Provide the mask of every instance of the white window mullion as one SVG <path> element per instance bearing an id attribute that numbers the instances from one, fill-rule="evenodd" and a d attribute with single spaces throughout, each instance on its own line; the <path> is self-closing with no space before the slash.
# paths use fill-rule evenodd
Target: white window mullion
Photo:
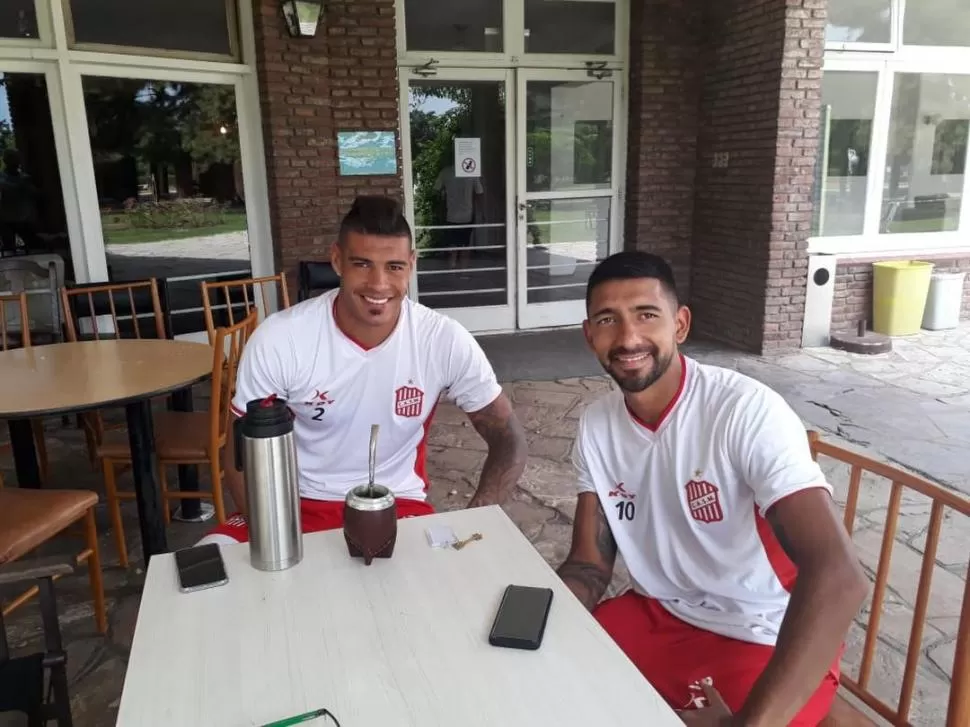
<path id="1" fill-rule="evenodd" d="M 879 74 L 873 123 L 871 135 L 864 224 L 863 233 L 866 237 L 880 235 L 885 176 L 888 152 L 895 73 L 893 67 L 885 64 Z"/>
<path id="2" fill-rule="evenodd" d="M 524 33 L 525 17 L 525 0 L 504 0 L 503 7 L 503 50 L 513 65 L 517 65 L 525 55 L 525 37 Z"/>

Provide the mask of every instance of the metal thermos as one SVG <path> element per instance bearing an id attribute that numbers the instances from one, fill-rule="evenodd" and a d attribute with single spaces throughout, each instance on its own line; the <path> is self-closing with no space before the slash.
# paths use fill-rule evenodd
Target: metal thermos
<path id="1" fill-rule="evenodd" d="M 244 474 L 247 500 L 247 514 L 251 563 L 254 568 L 265 571 L 280 571 L 298 564 L 303 559 L 303 548 L 297 463 L 292 418 L 285 401 L 272 397 L 248 402 L 245 415 L 237 419 L 234 424 L 235 467 Z"/>

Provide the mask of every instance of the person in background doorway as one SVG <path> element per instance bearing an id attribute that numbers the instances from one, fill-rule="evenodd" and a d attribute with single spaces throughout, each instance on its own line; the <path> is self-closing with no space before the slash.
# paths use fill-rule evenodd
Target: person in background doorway
<path id="1" fill-rule="evenodd" d="M 464 411 L 489 448 L 470 507 L 501 503 L 524 469 L 526 454 L 525 433 L 479 344 L 461 324 L 406 297 L 415 259 L 412 234 L 398 201 L 383 197 L 359 197 L 342 222 L 337 243 L 332 247 L 331 261 L 340 278 L 340 287 L 267 317 L 248 341 L 240 362 L 232 411 L 242 416 L 249 401 L 274 396 L 287 400 L 293 416 L 304 533 L 341 527 L 344 498 L 353 487 L 368 482 L 368 441 L 372 424 L 380 425 L 376 479 L 395 493 L 399 518 L 433 512 L 427 501 L 428 478 L 426 442 L 434 411 L 442 393 Z M 224 450 L 225 483 L 240 512 L 205 537 L 202 542 L 241 542 L 248 539 L 243 475 L 235 470 L 232 437 Z"/>
<path id="2" fill-rule="evenodd" d="M 442 170 L 435 182 L 434 189 L 444 193 L 446 210 L 446 223 L 451 226 L 445 238 L 447 246 L 450 250 L 451 268 L 468 266 L 470 260 L 470 247 L 475 229 L 469 226 L 474 224 L 477 208 L 484 190 L 480 177 L 458 177 L 453 163 Z"/>
<path id="3" fill-rule="evenodd" d="M 671 706 L 688 725 L 814 727 L 828 712 L 839 683 L 839 660 L 843 639 L 866 594 L 868 582 L 832 500 L 831 489 L 811 454 L 803 423 L 778 393 L 734 371 L 698 363 L 678 352 L 690 328 L 690 311 L 679 302 L 672 270 L 663 259 L 641 252 L 623 252 L 605 259 L 589 277 L 584 330 L 589 346 L 619 387 L 589 406 L 582 416 L 572 455 L 580 489 L 571 549 L 558 574 Z M 628 567 L 633 587 L 618 597 L 599 603 L 609 585 L 618 551 Z"/>

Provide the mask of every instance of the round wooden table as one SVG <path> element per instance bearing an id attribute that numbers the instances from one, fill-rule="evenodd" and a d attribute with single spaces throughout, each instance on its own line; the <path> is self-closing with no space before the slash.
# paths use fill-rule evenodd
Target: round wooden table
<path id="1" fill-rule="evenodd" d="M 125 406 L 132 459 L 132 468 L 146 566 L 150 555 L 167 551 L 167 541 L 155 473 L 157 468 L 152 420 L 151 398 L 183 390 L 211 375 L 213 363 L 213 349 L 207 344 L 169 340 L 104 340 L 36 346 L 0 352 L 0 419 L 8 419 L 19 486 L 39 487 L 40 479 L 29 418 L 80 412 L 112 406 Z"/>

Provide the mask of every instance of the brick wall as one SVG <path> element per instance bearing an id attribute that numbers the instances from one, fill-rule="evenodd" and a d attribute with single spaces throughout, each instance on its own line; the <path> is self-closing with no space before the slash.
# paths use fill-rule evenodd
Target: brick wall
<path id="1" fill-rule="evenodd" d="M 872 325 L 872 262 L 848 262 L 837 265 L 836 272 L 831 329 L 833 333 L 843 333 L 856 330 L 859 320 L 866 320 L 870 329 Z M 968 276 L 964 283 L 963 299 L 961 313 L 961 320 L 970 320 L 970 256 L 955 259 L 929 258 L 935 265 L 934 270 L 940 272 L 967 272 Z"/>
<path id="2" fill-rule="evenodd" d="M 343 130 L 397 130 L 399 125 L 394 0 L 327 1 L 316 38 L 292 39 L 286 30 L 278 0 L 257 0 L 255 23 L 257 66 L 276 266 L 295 282 L 297 261 L 305 259 L 326 259 L 341 219 L 358 193 L 382 193 L 402 197 L 399 148 L 398 175 L 386 177 L 343 177 L 339 175 L 336 134 Z"/>
<path id="3" fill-rule="evenodd" d="M 814 165 L 817 148 L 826 0 L 727 0 L 709 5 L 701 54 L 705 71 L 701 95 L 694 244 L 692 254 L 692 302 L 698 334 L 757 351 L 799 346 L 803 318 Z M 715 154 L 728 153 L 727 167 L 715 167 Z"/>
<path id="4" fill-rule="evenodd" d="M 632 4 L 631 15 L 628 146 L 625 239 L 626 246 L 662 255 L 672 264 L 681 293 L 689 298 L 691 242 L 694 210 L 694 178 L 697 152 L 698 108 L 700 89 L 700 70 L 697 58 L 701 16 L 693 0 L 645 0 Z"/>

